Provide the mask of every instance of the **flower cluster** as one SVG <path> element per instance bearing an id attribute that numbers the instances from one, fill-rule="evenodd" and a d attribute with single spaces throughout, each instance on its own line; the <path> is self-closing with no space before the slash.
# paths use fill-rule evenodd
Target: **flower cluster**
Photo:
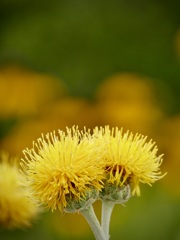
<path id="1" fill-rule="evenodd" d="M 160 166 L 162 162 L 162 155 L 157 156 L 158 149 L 153 141 L 146 142 L 147 138 L 139 134 L 134 135 L 128 132 L 123 133 L 122 129 L 115 128 L 111 129 L 107 126 L 104 128 L 95 128 L 92 133 L 88 130 L 79 131 L 77 127 L 69 128 L 64 132 L 59 130 L 58 135 L 53 132 L 41 137 L 33 144 L 33 148 L 24 150 L 25 157 L 21 162 L 23 170 L 26 172 L 30 188 L 35 199 L 40 203 L 53 210 L 58 209 L 61 211 L 78 211 L 90 204 L 98 198 L 107 199 L 111 201 L 119 202 L 128 200 L 131 195 L 140 195 L 140 182 L 149 184 L 150 185 L 164 176 L 160 171 Z"/>

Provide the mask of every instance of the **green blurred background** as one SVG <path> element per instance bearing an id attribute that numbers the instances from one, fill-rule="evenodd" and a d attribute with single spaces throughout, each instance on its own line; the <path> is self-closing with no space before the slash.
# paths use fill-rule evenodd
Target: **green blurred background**
<path id="1" fill-rule="evenodd" d="M 180 178 L 179 174 L 180 166 L 180 155 L 179 151 L 180 137 L 180 21 L 180 2 L 176 0 L 168 1 L 117 0 L 107 1 L 69 0 L 65 1 L 57 0 L 46 1 L 38 0 L 0 0 L 0 148 L 7 151 L 12 155 L 21 157 L 23 148 L 32 146 L 32 141 L 39 137 L 41 133 L 78 124 L 81 128 L 85 126 L 92 128 L 97 125 L 106 125 L 123 127 L 132 131 L 146 134 L 157 142 L 160 153 L 164 152 L 163 172 L 167 171 L 168 175 L 152 188 L 142 186 L 142 197 L 129 200 L 125 207 L 117 205 L 113 213 L 111 225 L 111 239 L 135 239 L 180 240 Z M 23 239 L 93 239 L 93 235 L 82 216 L 75 214 L 66 214 L 62 216 L 58 213 L 47 212 L 41 215 L 30 229 L 0 230 L 0 240 Z M 100 211 L 100 203 L 96 202 L 95 206 L 98 216 Z"/>

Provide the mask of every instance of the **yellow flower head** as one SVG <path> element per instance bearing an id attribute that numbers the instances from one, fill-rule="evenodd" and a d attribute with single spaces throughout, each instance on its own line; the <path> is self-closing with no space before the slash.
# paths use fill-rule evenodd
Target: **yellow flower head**
<path id="1" fill-rule="evenodd" d="M 47 208 L 51 208 L 52 210 L 58 209 L 62 211 L 66 209 L 72 201 L 84 201 L 89 193 L 92 189 L 101 190 L 103 185 L 102 180 L 104 176 L 104 171 L 102 165 L 103 163 L 100 157 L 101 146 L 100 148 L 95 147 L 95 142 L 88 130 L 80 131 L 75 127 L 71 128 L 73 129 L 67 128 L 67 132 L 59 131 L 57 136 L 54 131 L 39 139 L 34 143 L 33 148 L 24 150 L 25 159 L 23 161 L 22 165 L 27 175 L 31 189 L 35 199 L 39 201 L 40 204 L 44 204 Z"/>
<path id="2" fill-rule="evenodd" d="M 14 159 L 9 159 L 8 155 L 4 153 L 1 153 L 0 158 L 0 227 L 11 228 L 29 226 L 33 218 L 36 217 L 39 211 L 27 196 L 27 192 L 24 188 L 25 184 L 25 179 L 24 174 L 20 173 L 17 165 L 17 161 Z"/>
<path id="3" fill-rule="evenodd" d="M 58 97 L 56 96 L 65 95 L 66 91 L 63 85 L 59 80 L 49 75 L 37 73 L 17 65 L 7 65 L 0 69 L 0 107 L 1 117 L 5 118 L 12 117 L 16 117 L 29 116 L 33 114 L 37 114 L 43 107 L 52 102 Z"/>
<path id="4" fill-rule="evenodd" d="M 97 145 L 104 145 L 105 149 L 103 157 L 107 174 L 107 182 L 114 185 L 119 186 L 125 186 L 130 184 L 131 188 L 131 195 L 140 195 L 140 191 L 139 184 L 140 182 L 149 184 L 150 185 L 164 176 L 165 175 L 161 175 L 160 168 L 159 168 L 162 162 L 162 155 L 157 156 L 157 147 L 153 141 L 146 142 L 147 138 L 140 134 L 134 134 L 127 132 L 123 133 L 122 129 L 120 130 L 117 128 L 110 130 L 108 126 L 104 128 L 95 128 L 94 134 L 97 138 Z"/>

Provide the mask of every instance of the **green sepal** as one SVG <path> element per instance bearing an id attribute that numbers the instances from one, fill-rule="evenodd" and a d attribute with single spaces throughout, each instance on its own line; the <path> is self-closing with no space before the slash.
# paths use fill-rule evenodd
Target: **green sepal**
<path id="1" fill-rule="evenodd" d="M 84 209 L 89 207 L 91 204 L 97 200 L 99 195 L 99 191 L 94 189 L 91 189 L 87 191 L 85 197 L 80 198 L 80 200 L 76 200 L 69 197 L 66 198 L 67 202 L 67 205 L 65 209 L 64 207 L 64 211 L 69 213 L 73 213 L 78 212 Z"/>
<path id="2" fill-rule="evenodd" d="M 122 204 L 128 201 L 131 196 L 131 190 L 129 185 L 118 186 L 111 184 L 106 183 L 104 186 L 103 190 L 100 192 L 99 197 L 102 200 L 113 201 L 111 202 Z"/>

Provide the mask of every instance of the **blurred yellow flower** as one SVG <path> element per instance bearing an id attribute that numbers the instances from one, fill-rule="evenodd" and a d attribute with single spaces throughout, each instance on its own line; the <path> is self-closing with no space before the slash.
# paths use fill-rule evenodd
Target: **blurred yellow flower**
<path id="1" fill-rule="evenodd" d="M 94 141 L 89 132 L 84 129 L 84 131 L 80 131 L 75 127 L 71 128 L 73 129 L 67 128 L 67 132 L 59 131 L 57 136 L 54 131 L 38 139 L 37 143 L 34 143 L 33 148 L 24 150 L 25 159 L 22 159 L 22 165 L 26 173 L 35 199 L 39 201 L 40 204 L 44 204 L 47 208 L 51 208 L 52 211 L 58 209 L 63 212 L 74 201 L 78 202 L 86 200 L 87 194 L 89 198 L 89 194 L 94 191 L 91 189 L 101 190 L 104 171 L 102 167 L 102 162 L 100 155 L 101 147 L 97 148 Z"/>
<path id="2" fill-rule="evenodd" d="M 0 155 L 0 226 L 7 228 L 19 228 L 31 225 L 31 221 L 36 217 L 39 212 L 38 208 L 32 203 L 28 197 L 27 191 L 24 187 L 26 182 L 25 178 L 23 174 L 19 172 L 19 169 L 17 164 L 17 160 L 13 159 L 9 159 L 8 155 L 2 152 Z"/>
<path id="3" fill-rule="evenodd" d="M 62 126 L 58 127 L 58 123 L 60 122 L 61 123 L 63 119 L 64 121 L 64 130 L 65 126 L 69 126 L 78 125 L 80 129 L 83 129 L 84 127 L 85 126 L 89 128 L 96 126 L 97 118 L 96 113 L 96 109 L 93 104 L 86 99 L 75 97 L 68 96 L 63 98 L 49 106 L 44 113 L 44 117 L 47 119 L 51 119 L 50 121 L 51 123 L 55 123 L 54 125 L 54 129 L 59 128 Z"/>
<path id="4" fill-rule="evenodd" d="M 34 72 L 18 66 L 7 66 L 0 69 L 0 117 L 6 118 L 9 117 L 14 117 L 35 114 L 37 114 L 40 108 L 51 102 L 59 96 L 64 94 L 65 90 L 59 80 L 51 76 Z"/>
<path id="5" fill-rule="evenodd" d="M 41 118 L 36 118 L 34 119 L 27 119 L 23 121 L 18 124 L 3 138 L 0 143 L 1 144 L 1 148 L 6 150 L 7 151 L 12 155 L 18 156 L 19 157 L 23 157 L 22 150 L 27 147 L 32 145 L 32 139 L 36 139 L 43 131 L 47 132 L 52 130 L 50 123 L 47 119 Z"/>
<path id="6" fill-rule="evenodd" d="M 180 153 L 179 149 L 180 145 L 180 115 L 175 115 L 175 116 L 167 118 L 161 125 L 159 129 L 158 139 L 160 147 L 165 154 L 163 168 L 168 171 L 168 173 L 167 177 L 163 179 L 162 184 L 163 182 L 165 187 L 166 186 L 167 191 L 176 196 L 180 196 L 180 187 L 179 189 L 180 176 L 179 172 L 180 166 Z"/>
<path id="7" fill-rule="evenodd" d="M 136 74 L 128 73 L 122 73 L 110 77 L 106 80 L 100 85 L 96 95 L 97 99 L 97 119 L 99 119 L 99 125 L 121 126 L 125 129 L 137 132 L 142 132 L 149 135 L 150 134 L 152 135 L 156 130 L 163 116 L 163 113 L 156 101 L 154 89 L 152 83 L 147 78 L 140 76 Z"/>
<path id="8" fill-rule="evenodd" d="M 151 103 L 154 98 L 152 82 L 146 77 L 139 76 L 138 74 L 132 73 L 120 73 L 111 76 L 103 81 L 102 83 L 97 90 L 97 99 L 102 101 L 111 99 L 112 100 L 117 100 L 123 102 L 129 102 L 131 103 L 135 101 L 137 102 L 141 102 L 142 101 L 147 103 Z"/>
<path id="9" fill-rule="evenodd" d="M 120 130 L 117 128 L 110 130 L 109 125 L 104 128 L 95 128 L 94 133 L 97 138 L 97 146 L 105 146 L 104 156 L 102 153 L 102 158 L 104 158 L 105 168 L 107 172 L 107 182 L 114 185 L 119 186 L 130 184 L 131 188 L 131 195 L 140 195 L 140 189 L 139 184 L 140 182 L 145 183 L 150 185 L 163 177 L 160 170 L 160 166 L 162 162 L 162 155 L 157 156 L 157 147 L 153 141 L 146 142 L 147 139 L 148 138 L 140 134 L 134 134 L 127 132 L 123 133 L 122 129 Z"/>
<path id="10" fill-rule="evenodd" d="M 22 149 L 26 148 L 31 146 L 32 139 L 37 139 L 40 134 L 44 132 L 50 132 L 54 129 L 60 129 L 65 130 L 67 126 L 79 125 L 79 129 L 83 129 L 85 126 L 89 128 L 96 126 L 96 114 L 95 109 L 92 104 L 90 104 L 86 99 L 68 97 L 64 97 L 50 104 L 45 108 L 41 111 L 39 115 L 33 118 L 28 118 L 24 119 L 16 124 L 6 135 L 0 142 L 1 148 L 2 148 L 14 155 L 22 157 Z"/>

